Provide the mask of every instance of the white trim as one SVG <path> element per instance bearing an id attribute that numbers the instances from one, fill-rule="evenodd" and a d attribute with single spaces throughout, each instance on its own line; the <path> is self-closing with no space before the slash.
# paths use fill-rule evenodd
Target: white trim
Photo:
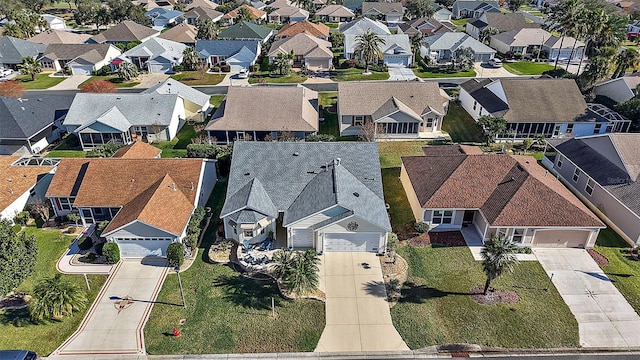
<path id="1" fill-rule="evenodd" d="M 304 221 L 327 210 L 333 209 L 339 206 L 343 208 L 345 207 L 338 205 L 340 204 L 336 204 L 329 207 L 323 209 L 293 222 L 285 224 L 283 222 L 282 226 L 285 227 L 293 227 L 298 223 L 302 221 Z M 345 212 L 350 210 L 345 208 L 346 210 Z"/>

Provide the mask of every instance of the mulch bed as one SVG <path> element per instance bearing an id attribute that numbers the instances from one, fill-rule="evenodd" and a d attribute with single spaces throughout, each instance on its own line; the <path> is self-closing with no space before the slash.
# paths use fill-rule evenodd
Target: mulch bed
<path id="1" fill-rule="evenodd" d="M 10 294 L 10 295 L 0 300 L 0 310 L 13 310 L 18 309 L 25 308 L 30 298 L 28 295 L 18 294 Z"/>
<path id="2" fill-rule="evenodd" d="M 520 297 L 516 292 L 512 291 L 490 289 L 485 296 L 483 293 L 484 287 L 480 286 L 477 286 L 471 289 L 471 298 L 478 303 L 484 305 L 490 305 L 502 303 L 516 303 L 520 301 Z"/>
<path id="3" fill-rule="evenodd" d="M 467 246 L 463 236 L 460 231 L 448 231 L 446 232 L 432 232 L 421 234 L 417 236 L 410 238 L 408 241 L 411 245 L 416 246 L 426 246 L 432 244 L 437 244 L 449 247 L 462 246 Z"/>
<path id="4" fill-rule="evenodd" d="M 609 263 L 608 259 L 595 250 L 593 249 L 586 249 L 589 254 L 598 265 L 602 267 L 608 265 Z"/>

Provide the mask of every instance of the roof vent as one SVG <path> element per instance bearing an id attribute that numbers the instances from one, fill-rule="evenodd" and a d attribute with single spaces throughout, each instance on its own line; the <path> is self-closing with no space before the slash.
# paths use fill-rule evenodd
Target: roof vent
<path id="1" fill-rule="evenodd" d="M 547 170 L 545 170 L 544 178 L 545 177 L 548 175 L 549 171 Z"/>
<path id="2" fill-rule="evenodd" d="M 355 192 L 352 194 L 356 197 L 359 197 L 361 195 L 357 192 Z"/>
<path id="3" fill-rule="evenodd" d="M 299 152 L 295 152 L 294 151 L 293 156 L 299 156 Z"/>
<path id="4" fill-rule="evenodd" d="M 7 178 L 7 181 L 11 183 L 12 181 L 12 179 L 11 178 Z"/>
<path id="5" fill-rule="evenodd" d="M 135 178 L 131 178 L 130 182 L 132 183 L 135 182 Z"/>
<path id="6" fill-rule="evenodd" d="M 245 176 L 249 176 L 250 174 L 250 172 L 245 172 L 244 174 Z"/>
<path id="7" fill-rule="evenodd" d="M 8 190 L 10 194 L 13 194 L 14 193 L 13 189 L 9 188 L 11 189 Z"/>
<path id="8" fill-rule="evenodd" d="M 334 165 L 336 166 L 340 165 L 341 161 L 341 158 L 336 158 L 334 161 Z"/>

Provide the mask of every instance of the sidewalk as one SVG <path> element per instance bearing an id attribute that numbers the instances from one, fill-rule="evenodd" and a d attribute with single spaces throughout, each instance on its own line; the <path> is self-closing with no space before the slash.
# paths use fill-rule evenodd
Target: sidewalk
<path id="1" fill-rule="evenodd" d="M 110 274 L 113 268 L 113 265 L 101 264 L 90 264 L 76 265 L 72 264 L 73 257 L 80 252 L 77 244 L 79 239 L 85 235 L 83 231 L 73 242 L 69 247 L 66 253 L 62 255 L 56 264 L 56 267 L 59 272 L 65 274 Z"/>

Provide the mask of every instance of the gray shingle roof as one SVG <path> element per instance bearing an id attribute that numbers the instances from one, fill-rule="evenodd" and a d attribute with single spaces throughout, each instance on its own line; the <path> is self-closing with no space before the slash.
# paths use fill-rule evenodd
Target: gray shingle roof
<path id="1" fill-rule="evenodd" d="M 143 91 L 143 94 L 155 93 L 160 94 L 178 94 L 179 97 L 196 104 L 202 107 L 209 104 L 210 96 L 199 91 L 174 79 L 169 78 L 161 83 L 159 83 Z"/>
<path id="2" fill-rule="evenodd" d="M 196 40 L 195 49 L 199 52 L 202 58 L 214 55 L 230 57 L 241 51 L 241 49 L 246 48 L 256 55 L 260 50 L 260 42 L 257 40 Z"/>
<path id="3" fill-rule="evenodd" d="M 474 50 L 475 54 L 487 54 L 496 53 L 496 50 L 476 40 L 467 34 L 459 32 L 447 32 L 423 38 L 423 42 L 428 45 L 431 51 L 446 50 L 454 51 L 459 48 L 464 48 L 468 47 Z"/>
<path id="4" fill-rule="evenodd" d="M 354 35 L 364 34 L 368 29 L 379 35 L 391 34 L 388 27 L 382 23 L 365 17 L 366 18 L 360 18 L 347 23 L 340 24 L 339 28 L 339 32 L 346 34 L 356 34 Z"/>
<path id="5" fill-rule="evenodd" d="M 46 47 L 46 45 L 41 44 L 28 41 L 7 36 L 0 37 L 0 64 L 21 64 L 24 57 L 36 57 L 44 51 Z"/>
<path id="6" fill-rule="evenodd" d="M 49 44 L 44 51 L 43 57 L 48 59 L 70 61 L 79 57 L 82 58 L 93 57 L 89 53 L 95 50 L 100 58 L 98 61 L 104 60 L 108 52 L 112 45 L 108 44 Z"/>
<path id="7" fill-rule="evenodd" d="M 249 209 L 263 214 L 268 216 L 277 217 L 278 210 L 274 205 L 259 179 L 254 178 L 236 192 L 227 197 L 220 216 L 222 217 L 241 209 Z"/>
<path id="8" fill-rule="evenodd" d="M 20 100 L 16 98 L 0 97 L 0 138 L 27 139 L 33 136 L 46 127 L 51 125 L 54 121 L 65 116 L 74 98 L 74 95 L 49 95 L 47 94 L 36 97 L 23 98 Z"/>
<path id="9" fill-rule="evenodd" d="M 403 8 L 401 3 L 381 2 L 362 2 L 362 14 L 375 14 L 379 13 L 384 14 L 397 14 L 401 15 L 404 13 Z"/>
<path id="10" fill-rule="evenodd" d="M 187 46 L 185 44 L 165 39 L 155 37 L 150 39 L 149 39 L 129 50 L 123 53 L 123 56 L 128 57 L 147 57 L 151 60 L 160 57 L 176 62 L 183 57 L 183 53 Z"/>

